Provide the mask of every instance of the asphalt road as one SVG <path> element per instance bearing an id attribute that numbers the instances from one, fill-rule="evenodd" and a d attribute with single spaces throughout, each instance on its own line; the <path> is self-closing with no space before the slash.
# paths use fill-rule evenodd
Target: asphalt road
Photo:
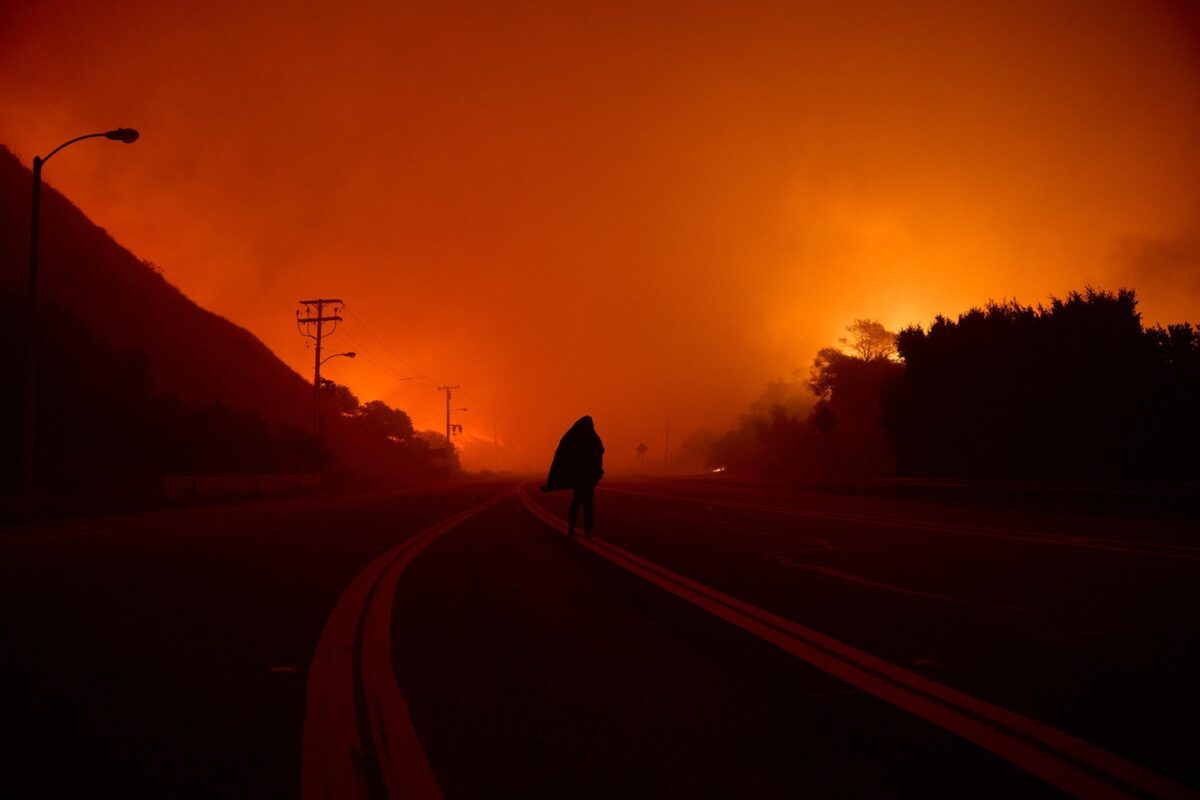
<path id="1" fill-rule="evenodd" d="M 568 498 L 496 480 L 400 492 L 331 496 L 90 520 L 0 532 L 5 747 L 1 795 L 14 796 L 169 797 L 421 796 L 438 790 L 447 797 L 706 797 L 897 796 L 1182 795 L 1200 785 L 1195 731 L 1200 691 L 1194 677 L 1200 650 L 1200 541 L 1194 524 L 821 494 L 716 482 L 605 480 L 597 494 L 597 535 L 586 543 L 555 530 Z"/>

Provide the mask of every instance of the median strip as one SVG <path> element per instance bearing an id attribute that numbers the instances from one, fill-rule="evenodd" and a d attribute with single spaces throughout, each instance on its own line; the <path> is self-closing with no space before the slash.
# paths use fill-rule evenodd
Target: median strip
<path id="1" fill-rule="evenodd" d="M 820 669 L 891 704 L 935 724 L 987 750 L 1022 769 L 1071 794 L 1090 797 L 1125 797 L 1137 793 L 1166 797 L 1194 796 L 1187 788 L 1076 737 L 918 675 L 840 641 L 732 597 L 636 555 L 620 547 L 599 539 L 574 539 L 580 546 L 690 603 L 745 630 Z M 519 498 L 535 516 L 565 536 L 566 524 L 533 500 L 524 483 L 518 490 Z"/>

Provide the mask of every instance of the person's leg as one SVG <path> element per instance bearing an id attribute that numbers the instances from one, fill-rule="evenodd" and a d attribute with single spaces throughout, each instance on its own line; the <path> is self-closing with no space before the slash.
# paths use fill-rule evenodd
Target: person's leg
<path id="1" fill-rule="evenodd" d="M 569 508 L 568 527 L 568 535 L 573 535 L 575 531 L 577 518 L 581 503 L 581 492 L 578 488 L 572 489 L 572 497 Z M 587 518 L 585 513 L 585 527 Z"/>
<path id="2" fill-rule="evenodd" d="M 594 496 L 595 486 L 589 486 L 581 492 L 582 496 L 581 500 L 583 508 L 583 528 L 585 536 L 590 534 L 593 526 L 594 514 Z"/>

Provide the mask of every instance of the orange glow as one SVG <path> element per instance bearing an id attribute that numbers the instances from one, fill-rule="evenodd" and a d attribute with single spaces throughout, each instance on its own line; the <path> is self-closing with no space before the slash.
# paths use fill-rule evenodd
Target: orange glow
<path id="1" fill-rule="evenodd" d="M 1032 302 L 1088 284 L 1137 287 L 1148 322 L 1200 319 L 1200 18 L 1185 2 L 1033 2 L 829 4 L 442 4 L 286 2 L 180 4 L 132 0 L 113 5 L 75 0 L 0 10 L 0 138 L 26 161 L 80 132 L 130 125 L 144 134 L 137 146 L 118 152 L 78 148 L 55 159 L 45 178 L 196 301 L 248 328 L 303 375 L 312 365 L 292 321 L 297 298 L 341 296 L 353 311 L 336 346 L 372 355 L 330 363 L 328 376 L 410 412 L 419 428 L 443 430 L 444 400 L 428 379 L 459 384 L 466 466 L 544 469 L 563 430 L 585 412 L 594 416 L 614 469 L 635 465 L 639 440 L 660 458 L 668 416 L 675 444 L 694 428 L 729 425 L 767 380 L 803 367 L 855 317 L 875 317 L 894 328 L 1005 296 Z"/>

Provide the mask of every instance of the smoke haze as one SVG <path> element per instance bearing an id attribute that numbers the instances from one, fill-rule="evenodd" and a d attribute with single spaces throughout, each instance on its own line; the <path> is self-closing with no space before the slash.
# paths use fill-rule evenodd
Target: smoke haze
<path id="1" fill-rule="evenodd" d="M 166 3 L 67 1 L 8 6 L 0 15 L 0 138 L 26 161 L 75 135 L 124 125 L 143 132 L 133 148 L 91 141 L 54 159 L 45 178 L 197 302 L 247 327 L 300 373 L 311 376 L 311 356 L 292 321 L 298 298 L 341 297 L 353 313 L 329 346 L 362 354 L 330 363 L 327 374 L 358 393 L 408 410 L 418 427 L 442 430 L 444 406 L 437 382 L 460 384 L 466 467 L 545 468 L 559 435 L 581 414 L 592 414 L 615 468 L 634 463 L 639 440 L 660 458 L 668 416 L 674 442 L 698 427 L 728 426 L 769 379 L 802 368 L 854 318 L 871 316 L 895 328 L 1006 296 L 1032 303 L 1089 284 L 1138 288 L 1146 322 L 1200 321 L 1200 17 L 1184 3 L 1094 2 L 643 4 Z"/>

